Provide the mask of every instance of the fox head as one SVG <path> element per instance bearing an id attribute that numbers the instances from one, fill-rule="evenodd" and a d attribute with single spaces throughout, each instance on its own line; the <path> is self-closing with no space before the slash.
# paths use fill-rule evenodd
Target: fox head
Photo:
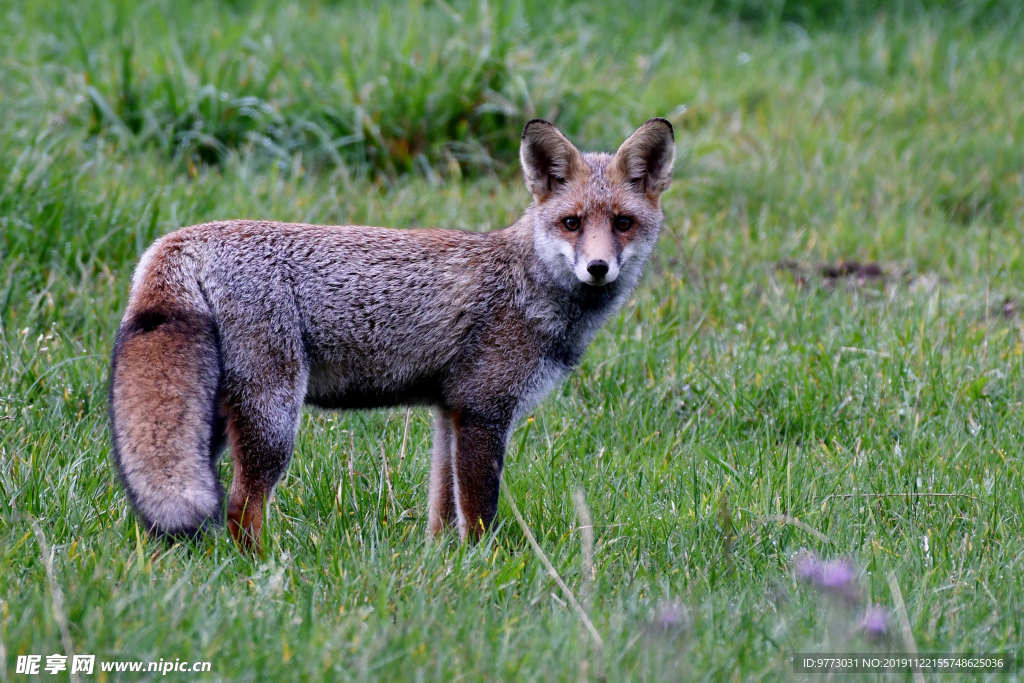
<path id="1" fill-rule="evenodd" d="M 582 153 L 553 125 L 543 120 L 530 120 L 523 132 L 520 155 L 526 185 L 535 198 L 528 214 L 532 219 L 535 251 L 549 273 L 565 287 L 602 287 L 621 279 L 634 285 L 656 241 L 663 217 L 660 205 L 660 195 L 670 184 L 675 151 L 673 127 L 666 119 L 652 118 L 635 131 L 614 154 Z"/>

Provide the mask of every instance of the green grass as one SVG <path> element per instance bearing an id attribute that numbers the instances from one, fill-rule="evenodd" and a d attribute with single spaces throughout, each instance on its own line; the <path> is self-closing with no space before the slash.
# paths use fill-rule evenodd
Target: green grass
<path id="1" fill-rule="evenodd" d="M 1024 327 L 1014 309 L 1024 306 L 1024 45 L 1013 5 L 934 6 L 831 22 L 816 3 L 775 3 L 770 22 L 736 23 L 746 4 L 575 7 L 559 2 L 375 4 L 122 1 L 76 3 L 0 3 L 0 643 L 0 681 L 18 681 L 16 655 L 65 652 L 42 551 L 30 524 L 37 519 L 49 547 L 74 650 L 106 660 L 211 660 L 213 680 L 790 680 L 792 651 L 904 650 L 895 621 L 890 643 L 869 643 L 856 630 L 861 608 L 845 608 L 791 576 L 791 559 L 803 549 L 859 563 L 866 601 L 894 607 L 887 576 L 896 574 L 919 650 L 1024 653 L 1024 452 L 1020 444 L 1024 390 Z M 504 482 L 560 576 L 587 606 L 605 647 L 597 651 L 502 500 L 497 530 L 478 546 L 424 540 L 430 414 L 405 410 L 305 416 L 293 463 L 270 507 L 266 559 L 240 557 L 224 534 L 172 549 L 141 535 L 111 466 L 106 410 L 107 360 L 135 260 L 155 237 L 182 225 L 228 216 L 492 230 L 512 222 L 529 201 L 514 164 L 520 126 L 530 116 L 550 116 L 584 147 L 608 149 L 653 114 L 677 124 L 678 162 L 660 246 L 636 295 L 598 337 L 581 366 L 513 435 Z M 884 280 L 828 282 L 817 268 L 849 259 L 882 264 Z M 589 578 L 572 494 L 582 490 L 595 526 L 594 564 Z M 658 615 L 672 603 L 686 607 L 680 627 L 661 630 Z M 785 22 L 802 6 L 811 20 L 802 27 Z M 390 463 L 393 496 L 384 482 L 381 451 Z"/>

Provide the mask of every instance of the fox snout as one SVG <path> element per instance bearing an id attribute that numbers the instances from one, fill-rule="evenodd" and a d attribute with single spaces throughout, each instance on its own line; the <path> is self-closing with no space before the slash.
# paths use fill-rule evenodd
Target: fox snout
<path id="1" fill-rule="evenodd" d="M 597 259 L 590 262 L 587 267 L 587 272 L 593 277 L 597 279 L 603 279 L 609 270 L 609 266 L 607 262 L 601 259 Z"/>
<path id="2" fill-rule="evenodd" d="M 603 286 L 615 281 L 620 273 L 621 264 L 620 253 L 622 249 L 621 239 L 625 235 L 616 235 L 610 218 L 596 217 L 588 219 L 581 219 L 579 229 L 566 235 L 573 244 L 573 267 L 576 277 L 584 284 L 592 286 Z"/>
<path id="3" fill-rule="evenodd" d="M 619 258 L 613 256 L 589 258 L 582 254 L 576 261 L 574 270 L 577 277 L 582 283 L 593 286 L 603 286 L 611 283 L 618 277 L 620 270 Z"/>

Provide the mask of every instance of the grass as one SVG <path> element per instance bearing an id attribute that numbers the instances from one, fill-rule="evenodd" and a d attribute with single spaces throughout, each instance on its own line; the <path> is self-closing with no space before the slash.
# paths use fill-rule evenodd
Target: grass
<path id="1" fill-rule="evenodd" d="M 36 519 L 49 547 L 74 650 L 106 660 L 210 660 L 213 680 L 791 680 L 791 652 L 904 650 L 894 619 L 889 641 L 868 643 L 856 627 L 866 602 L 895 608 L 887 577 L 896 574 L 919 650 L 1023 653 L 1021 403 L 1024 398 L 1022 221 L 1024 217 L 1024 57 L 1019 21 L 1004 7 L 997 20 L 942 6 L 839 22 L 742 24 L 716 6 L 576 7 L 556 2 L 283 5 L 111 0 L 78 6 L 48 2 L 0 5 L 0 641 L 0 680 L 16 681 L 15 656 L 65 652 L 43 554 L 31 524 Z M 512 222 L 528 201 L 513 159 L 522 122 L 535 114 L 552 118 L 586 148 L 611 148 L 647 116 L 668 115 L 677 127 L 678 162 L 660 246 L 635 297 L 599 335 L 580 368 L 513 435 L 504 483 L 555 569 L 588 610 L 605 646 L 598 651 L 502 500 L 496 532 L 477 546 L 424 541 L 430 417 L 425 410 L 305 415 L 294 460 L 269 510 L 267 558 L 257 563 L 239 555 L 224 534 L 169 548 L 142 535 L 112 471 L 106 412 L 106 364 L 134 262 L 153 238 L 182 225 L 225 216 L 490 230 Z M 803 549 L 861 566 L 862 605 L 846 607 L 792 576 L 792 560 Z M 880 264 L 884 278 L 823 277 L 819 266 L 853 259 Z M 594 523 L 593 567 L 589 574 L 573 492 L 582 491 Z"/>

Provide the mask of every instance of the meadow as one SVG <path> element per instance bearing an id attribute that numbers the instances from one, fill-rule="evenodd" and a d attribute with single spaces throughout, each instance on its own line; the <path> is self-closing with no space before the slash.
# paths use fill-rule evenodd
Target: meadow
<path id="1" fill-rule="evenodd" d="M 1024 656 L 1024 449 L 1020 442 L 1024 395 L 1024 40 L 1024 21 L 1015 3 L 638 2 L 575 4 L 561 0 L 305 3 L 115 0 L 79 3 L 0 1 L 0 683 L 29 680 L 15 669 L 18 655 L 86 653 L 107 661 L 211 661 L 211 673 L 167 675 L 178 680 L 285 681 L 823 680 L 793 671 L 793 652 L 907 652 L 990 652 Z M 423 409 L 346 413 L 306 412 L 291 467 L 270 505 L 264 559 L 241 556 L 225 532 L 173 547 L 147 537 L 128 507 L 111 462 L 107 411 L 107 363 L 135 261 L 153 239 L 183 225 L 230 217 L 493 231 L 513 222 L 529 201 L 515 160 L 522 124 L 535 116 L 555 121 L 581 148 L 611 150 L 642 121 L 659 114 L 676 125 L 677 163 L 659 246 L 634 297 L 598 336 L 578 370 L 514 432 L 503 483 L 543 553 L 594 626 L 595 639 L 502 498 L 496 529 L 477 545 L 425 540 L 431 414 Z M 812 556 L 850 575 L 831 582 L 807 568 Z M 94 680 L 156 680 L 160 674 L 97 672 Z M 950 680 L 1020 680 L 1016 673 L 945 676 Z"/>

